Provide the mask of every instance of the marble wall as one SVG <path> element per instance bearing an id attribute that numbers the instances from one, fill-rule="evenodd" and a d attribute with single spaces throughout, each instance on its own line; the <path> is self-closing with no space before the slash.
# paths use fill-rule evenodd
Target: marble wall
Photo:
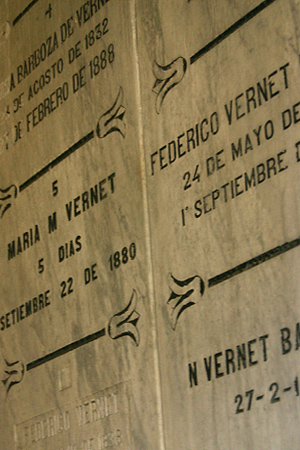
<path id="1" fill-rule="evenodd" d="M 1 280 L 0 343 L 0 439 L 5 450 L 200 450 L 294 450 L 299 444 L 300 369 L 298 359 L 300 336 L 298 259 L 300 240 L 299 222 L 300 114 L 299 82 L 300 0 L 231 1 L 225 0 L 96 0 L 64 2 L 57 0 L 3 0 L 0 10 L 0 253 Z"/>

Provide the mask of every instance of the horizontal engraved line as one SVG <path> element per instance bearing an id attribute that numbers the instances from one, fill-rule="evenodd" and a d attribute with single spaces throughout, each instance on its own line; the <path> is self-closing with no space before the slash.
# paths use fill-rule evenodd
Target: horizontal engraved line
<path id="1" fill-rule="evenodd" d="M 18 21 L 35 5 L 39 0 L 32 0 L 27 6 L 13 21 L 13 26 L 15 26 Z"/>
<path id="2" fill-rule="evenodd" d="M 77 150 L 84 145 L 94 137 L 94 131 L 92 131 L 78 141 L 68 149 L 52 161 L 22 184 L 20 185 L 19 189 L 20 193 L 22 191 L 40 178 L 44 175 L 51 169 L 57 165 Z"/>
<path id="3" fill-rule="evenodd" d="M 41 365 L 63 355 L 78 348 L 91 342 L 103 336 L 105 336 L 106 332 L 105 328 L 99 331 L 89 335 L 72 343 L 67 345 L 32 362 L 27 364 L 26 369 L 28 371 Z"/>
<path id="4" fill-rule="evenodd" d="M 231 278 L 255 267 L 290 250 L 300 245 L 300 237 L 294 240 L 273 248 L 268 251 L 261 254 L 235 267 L 216 276 L 209 279 L 208 282 L 208 286 L 211 287 L 216 285 Z"/>
<path id="5" fill-rule="evenodd" d="M 268 6 L 276 0 L 264 0 L 260 4 L 238 20 L 232 25 L 222 33 L 207 44 L 201 49 L 194 54 L 190 59 L 190 64 L 193 64 L 195 62 L 205 54 L 224 40 L 249 21 Z"/>

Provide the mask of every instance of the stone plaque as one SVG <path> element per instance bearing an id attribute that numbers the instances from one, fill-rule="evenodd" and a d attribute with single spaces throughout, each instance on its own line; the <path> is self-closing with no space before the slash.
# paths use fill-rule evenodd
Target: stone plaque
<path id="1" fill-rule="evenodd" d="M 149 259 L 145 236 L 144 182 L 141 175 L 139 93 L 133 2 L 112 0 L 59 2 L 19 0 L 1 7 L 1 210 L 1 302 L 0 325 L 1 355 L 1 440 L 5 449 L 89 450 L 143 448 L 157 449 L 159 445 L 158 406 L 152 311 L 153 307 L 149 286 Z"/>
<path id="2" fill-rule="evenodd" d="M 0 262 L 1 266 L 0 357 L 0 430 L 2 445 L 7 450 L 176 450 L 297 449 L 300 389 L 298 354 L 300 345 L 299 288 L 297 265 L 299 258 L 299 195 L 300 127 L 299 68 L 300 5 L 298 0 L 231 1 L 217 0 L 94 0 L 65 2 L 42 0 L 4 1 L 0 11 Z"/>
<path id="3" fill-rule="evenodd" d="M 291 449 L 297 447 L 299 440 L 299 300 L 299 279 L 297 265 L 299 254 L 299 91 L 299 3 L 291 1 L 175 1 L 141 2 L 137 12 L 142 95 L 145 153 L 159 353 L 162 385 L 161 391 L 166 448 L 182 450 L 211 449 Z"/>

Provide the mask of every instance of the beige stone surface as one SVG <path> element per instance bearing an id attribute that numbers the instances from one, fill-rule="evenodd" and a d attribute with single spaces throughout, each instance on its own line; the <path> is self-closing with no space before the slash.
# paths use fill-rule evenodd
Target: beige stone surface
<path id="1" fill-rule="evenodd" d="M 297 265 L 299 254 L 299 165 L 297 156 L 299 96 L 299 3 L 286 1 L 264 2 L 176 1 L 140 2 L 137 16 L 141 74 L 143 125 L 157 322 L 164 430 L 167 449 L 292 449 L 298 446 L 299 383 L 299 281 Z M 290 122 L 290 113 L 293 109 L 296 114 Z M 214 278 L 223 273 L 224 279 Z"/>
<path id="2" fill-rule="evenodd" d="M 96 3 L 92 11 L 84 1 L 60 2 L 38 1 L 11 27 L 9 37 L 1 44 L 1 80 L 13 80 L 15 87 L 2 95 L 1 112 L 8 106 L 9 114 L 1 120 L 1 136 L 8 132 L 8 147 L 1 147 L 1 250 L 1 381 L 1 447 L 8 449 L 55 449 L 74 450 L 148 448 L 159 448 L 159 431 L 156 372 L 151 310 L 153 306 L 150 296 L 143 196 L 144 191 L 140 158 L 139 95 L 133 26 L 134 14 L 133 3 L 112 1 Z M 3 24 L 7 18 L 10 24 L 29 3 L 17 1 L 13 6 L 8 2 L 1 14 Z M 114 394 L 117 403 L 102 412 L 103 405 L 91 400 Z M 28 59 L 34 54 L 45 60 L 29 67 Z M 14 113 L 14 100 L 21 97 L 21 107 Z M 15 127 L 20 121 L 21 137 L 16 141 Z M 82 420 L 78 415 L 79 405 L 83 405 Z M 59 65 L 60 73 L 52 72 Z"/>
<path id="3" fill-rule="evenodd" d="M 300 379 L 298 353 L 300 344 L 299 295 L 299 162 L 300 158 L 299 37 L 299 2 L 295 0 L 240 1 L 150 0 L 48 2 L 47 0 L 4 2 L 0 9 L 0 264 L 1 270 L 0 337 L 0 422 L 1 448 L 23 450 L 160 450 L 237 449 L 291 450 L 298 447 Z"/>

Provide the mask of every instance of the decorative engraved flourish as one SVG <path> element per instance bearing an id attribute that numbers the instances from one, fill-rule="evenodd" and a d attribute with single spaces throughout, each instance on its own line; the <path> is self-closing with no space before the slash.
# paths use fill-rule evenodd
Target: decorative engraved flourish
<path id="1" fill-rule="evenodd" d="M 175 330 L 179 318 L 183 311 L 189 307 L 199 302 L 200 297 L 204 294 L 205 286 L 204 282 L 201 277 L 197 276 L 181 281 L 169 274 L 169 285 L 171 292 L 170 296 L 167 302 L 170 312 L 172 327 Z M 259 265 L 279 256 L 300 246 L 300 237 L 297 238 L 272 248 L 266 251 L 219 274 L 212 277 L 207 280 L 207 289 L 211 288 L 251 269 L 255 268 Z"/>
<path id="2" fill-rule="evenodd" d="M 109 336 L 113 339 L 117 339 L 124 336 L 128 336 L 132 338 L 137 346 L 139 346 L 140 340 L 140 336 L 138 328 L 136 326 L 140 316 L 140 314 L 135 310 L 137 302 L 137 294 L 135 290 L 133 290 L 129 304 L 120 312 L 114 315 L 111 319 L 108 326 L 108 332 Z"/>
<path id="3" fill-rule="evenodd" d="M 4 190 L 0 189 L 0 218 L 2 218 L 4 214 L 7 210 L 12 204 L 12 203 L 17 196 L 17 188 L 15 185 L 11 185 L 11 186 Z"/>
<path id="4" fill-rule="evenodd" d="M 170 64 L 165 66 L 161 66 L 154 61 L 153 68 L 154 76 L 156 77 L 156 81 L 152 90 L 157 94 L 156 103 L 156 111 L 159 113 L 163 102 L 166 95 L 169 91 L 171 89 L 181 81 L 187 69 L 187 61 L 183 57 L 179 57 Z M 188 59 L 190 65 L 193 64 L 230 36 L 264 10 L 275 2 L 277 0 L 264 0 L 251 10 L 249 11 L 226 29 L 220 34 L 207 43 Z M 188 3 L 191 0 L 187 0 Z"/>
<path id="5" fill-rule="evenodd" d="M 173 330 L 175 330 L 178 320 L 183 311 L 193 305 L 199 302 L 200 299 L 203 294 L 205 289 L 203 280 L 197 275 L 191 278 L 182 281 L 178 280 L 170 273 L 168 279 L 171 293 L 167 303 L 169 307 L 170 311 L 171 322 Z"/>
<path id="6" fill-rule="evenodd" d="M 9 363 L 5 360 L 6 365 L 7 367 L 4 372 L 7 376 L 6 378 L 2 380 L 6 390 L 7 395 L 8 394 L 12 386 L 13 386 L 21 382 L 24 376 L 25 371 L 25 367 L 23 363 L 19 361 L 13 362 L 14 363 Z"/>
<path id="7" fill-rule="evenodd" d="M 164 66 L 159 65 L 156 61 L 154 61 L 153 68 L 153 72 L 156 79 L 152 91 L 157 95 L 156 102 L 156 111 L 159 115 L 166 94 L 182 80 L 185 74 L 187 67 L 187 61 L 183 57 L 179 57 L 169 64 Z"/>
<path id="8" fill-rule="evenodd" d="M 32 361 L 25 365 L 19 361 L 8 363 L 5 359 L 6 369 L 4 370 L 5 378 L 1 380 L 8 394 L 12 386 L 13 386 L 21 382 L 24 376 L 25 369 L 27 373 L 32 370 L 57 358 L 97 340 L 103 337 L 108 333 L 112 339 L 117 339 L 124 336 L 130 336 L 138 347 L 141 339 L 137 325 L 140 315 L 136 310 L 137 298 L 137 292 L 133 289 L 129 303 L 123 310 L 113 316 L 108 323 L 107 329 L 103 328 L 91 334 L 85 336 Z"/>
<path id="9" fill-rule="evenodd" d="M 101 116 L 99 120 L 97 125 L 96 132 L 99 138 L 104 138 L 109 134 L 115 131 L 119 132 L 124 138 L 126 133 L 126 125 L 123 121 L 126 110 L 122 104 L 123 100 L 123 90 L 121 86 L 120 88 L 117 97 L 112 107 Z"/>

